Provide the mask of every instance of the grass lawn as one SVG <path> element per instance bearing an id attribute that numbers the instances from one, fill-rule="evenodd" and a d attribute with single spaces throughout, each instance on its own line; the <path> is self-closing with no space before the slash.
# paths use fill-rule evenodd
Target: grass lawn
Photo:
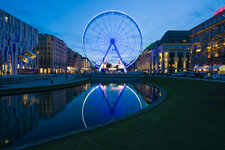
<path id="1" fill-rule="evenodd" d="M 154 108 L 146 112 L 119 122 L 100 128 L 90 131 L 82 133 L 49 143 L 30 148 L 30 149 L 51 150 L 69 150 L 74 149 L 78 150 L 87 149 L 108 150 L 113 149 L 113 150 L 124 149 L 140 150 L 144 149 L 161 150 L 165 150 L 169 149 L 174 150 L 207 150 L 205 149 L 214 150 L 225 150 L 225 83 L 221 83 L 200 81 L 154 77 L 146 77 L 142 80 L 153 84 L 158 85 L 166 90 L 167 96 L 163 102 Z"/>

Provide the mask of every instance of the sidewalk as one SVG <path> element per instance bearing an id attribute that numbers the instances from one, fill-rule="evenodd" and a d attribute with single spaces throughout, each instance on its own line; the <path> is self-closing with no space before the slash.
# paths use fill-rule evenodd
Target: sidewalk
<path id="1" fill-rule="evenodd" d="M 225 80 L 217 80 L 211 79 L 197 78 L 189 77 L 191 78 L 187 77 L 174 77 L 170 76 L 156 75 L 147 75 L 150 77 L 159 77 L 172 78 L 181 79 L 194 80 L 208 81 L 211 82 L 224 82 L 225 84 Z"/>
<path id="2" fill-rule="evenodd" d="M 0 91 L 2 90 L 6 90 L 24 88 L 31 88 L 49 86 L 60 85 L 74 83 L 79 82 L 87 79 L 85 78 L 83 78 L 80 74 L 78 75 L 68 75 L 68 77 L 67 78 L 65 74 L 62 75 L 58 75 L 54 77 L 52 76 L 45 76 L 41 75 L 45 78 L 36 78 L 41 76 L 32 76 L 28 75 L 29 76 L 23 75 L 14 77 L 9 77 L 11 78 L 13 78 L 13 80 L 11 81 L 4 80 L 7 78 L 10 78 L 8 77 L 5 77 L 1 83 L 0 87 Z"/>

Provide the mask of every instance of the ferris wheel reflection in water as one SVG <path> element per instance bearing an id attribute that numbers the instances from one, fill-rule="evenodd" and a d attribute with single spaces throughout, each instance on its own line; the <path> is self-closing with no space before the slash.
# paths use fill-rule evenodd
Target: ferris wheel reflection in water
<path id="1" fill-rule="evenodd" d="M 82 119 L 83 123 L 86 128 L 89 126 L 100 123 L 119 118 L 135 112 L 140 111 L 143 107 L 143 103 L 142 101 L 133 89 L 126 84 L 122 84 L 118 85 L 114 84 L 107 85 L 103 85 L 100 83 L 94 87 L 86 96 L 83 102 L 82 109 Z"/>

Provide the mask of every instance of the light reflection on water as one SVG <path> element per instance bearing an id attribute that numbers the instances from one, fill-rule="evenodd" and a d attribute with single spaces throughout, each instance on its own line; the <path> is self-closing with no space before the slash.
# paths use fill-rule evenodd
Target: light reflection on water
<path id="1" fill-rule="evenodd" d="M 71 88 L 49 91 L 0 97 L 0 148 L 12 145 L 19 145 L 62 134 L 68 132 L 88 127 L 114 119 L 117 119 L 126 115 L 134 113 L 150 105 L 159 98 L 160 94 L 159 90 L 146 84 L 138 83 L 112 83 L 108 84 L 98 83 L 87 83 L 87 84 Z"/>

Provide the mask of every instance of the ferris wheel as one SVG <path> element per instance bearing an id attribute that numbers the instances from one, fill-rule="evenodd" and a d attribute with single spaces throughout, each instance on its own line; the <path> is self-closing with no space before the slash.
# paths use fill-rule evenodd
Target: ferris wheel
<path id="1" fill-rule="evenodd" d="M 127 71 L 127 67 L 131 66 L 135 61 L 139 55 L 141 51 L 142 47 L 142 33 L 135 20 L 128 15 L 124 13 L 119 11 L 112 10 L 110 11 L 106 11 L 99 14 L 92 18 L 85 28 L 83 35 L 83 47 L 84 53 L 89 59 L 93 65 L 101 71 L 105 62 L 109 60 L 113 62 L 120 62 L 125 72 Z"/>

